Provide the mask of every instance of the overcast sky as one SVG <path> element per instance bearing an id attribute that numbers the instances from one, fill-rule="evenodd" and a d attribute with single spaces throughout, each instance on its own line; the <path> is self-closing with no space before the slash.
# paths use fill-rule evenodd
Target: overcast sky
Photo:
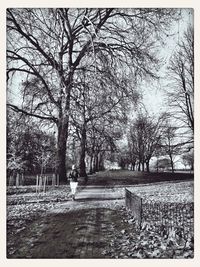
<path id="1" fill-rule="evenodd" d="M 150 113 L 155 113 L 155 114 L 161 111 L 166 111 L 168 108 L 166 104 L 164 104 L 165 95 L 163 90 L 165 85 L 168 83 L 166 75 L 166 69 L 170 59 L 177 47 L 178 42 L 180 41 L 183 35 L 183 33 L 186 29 L 189 24 L 193 24 L 193 10 L 191 9 L 182 9 L 182 18 L 183 19 L 178 22 L 174 23 L 174 25 L 171 30 L 172 35 L 165 39 L 165 44 L 161 50 L 160 53 L 161 55 L 164 59 L 164 63 L 162 67 L 160 68 L 159 73 L 160 77 L 161 77 L 159 81 L 156 81 L 150 84 L 145 84 L 141 87 L 143 92 L 143 101 L 146 108 Z"/>

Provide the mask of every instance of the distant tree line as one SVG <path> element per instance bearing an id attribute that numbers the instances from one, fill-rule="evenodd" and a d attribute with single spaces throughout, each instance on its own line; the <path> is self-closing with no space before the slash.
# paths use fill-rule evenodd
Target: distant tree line
<path id="1" fill-rule="evenodd" d="M 135 119 L 131 123 L 128 128 L 127 135 L 127 144 L 121 149 L 119 149 L 116 159 L 123 170 L 124 169 L 129 168 L 133 170 L 150 172 L 150 161 L 153 157 L 158 159 L 153 167 L 158 170 L 161 169 L 169 169 L 173 172 L 175 171 L 175 167 L 176 157 L 179 156 L 183 165 L 188 166 L 192 171 L 194 166 L 193 145 L 193 138 L 185 139 L 183 135 L 181 140 L 179 133 L 179 128 L 170 123 L 169 113 L 163 113 L 157 118 L 154 116 L 153 118 L 146 114 L 139 113 Z"/>

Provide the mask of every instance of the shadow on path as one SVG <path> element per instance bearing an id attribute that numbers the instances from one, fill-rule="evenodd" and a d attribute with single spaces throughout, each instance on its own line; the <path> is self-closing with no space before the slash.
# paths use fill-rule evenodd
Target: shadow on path
<path id="1" fill-rule="evenodd" d="M 14 242 L 16 249 L 12 255 L 8 255 L 8 258 L 106 258 L 103 255 L 103 251 L 110 240 L 112 235 L 112 222 L 119 220 L 120 215 L 116 210 L 112 208 L 114 203 L 118 197 L 117 195 L 104 188 L 98 188 L 94 187 L 90 188 L 86 186 L 79 191 L 76 196 L 76 200 L 58 204 L 53 209 L 49 211 L 45 217 L 39 218 L 35 221 L 27 225 L 26 229 L 18 235 L 16 234 Z"/>
<path id="2" fill-rule="evenodd" d="M 64 214 L 49 215 L 32 223 L 21 235 L 16 241 L 18 249 L 16 251 L 10 258 L 84 258 L 104 258 L 103 253 L 102 253 L 109 241 L 112 233 L 111 221 L 119 219 L 116 211 L 109 209 L 95 208 L 97 209 L 90 209 L 74 211 L 70 211 Z"/>

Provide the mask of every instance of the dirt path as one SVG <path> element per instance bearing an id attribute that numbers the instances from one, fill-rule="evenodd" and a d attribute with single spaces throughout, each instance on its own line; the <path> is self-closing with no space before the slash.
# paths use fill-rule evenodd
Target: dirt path
<path id="1" fill-rule="evenodd" d="M 50 210 L 46 216 L 35 221 L 28 225 L 26 229 L 18 235 L 15 236 L 16 250 L 9 258 L 105 258 L 103 252 L 106 246 L 109 242 L 113 234 L 113 225 L 115 221 L 119 221 L 120 212 L 119 214 L 113 207 L 123 205 L 124 200 L 114 200 L 119 197 L 111 191 L 113 189 L 107 190 L 102 187 L 88 186 L 78 193 L 75 201 L 69 201 L 58 205 L 54 209 Z"/>

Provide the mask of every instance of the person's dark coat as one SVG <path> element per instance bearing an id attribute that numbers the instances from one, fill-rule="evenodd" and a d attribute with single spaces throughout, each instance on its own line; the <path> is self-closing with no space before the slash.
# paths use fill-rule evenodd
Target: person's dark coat
<path id="1" fill-rule="evenodd" d="M 73 170 L 69 173 L 69 177 L 70 181 L 77 182 L 78 175 L 78 171 L 75 169 Z"/>

